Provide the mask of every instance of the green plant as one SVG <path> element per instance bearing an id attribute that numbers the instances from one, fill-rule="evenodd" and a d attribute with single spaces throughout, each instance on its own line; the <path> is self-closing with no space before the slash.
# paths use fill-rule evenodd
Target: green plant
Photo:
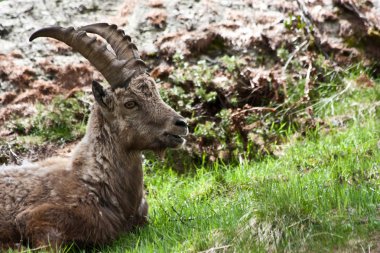
<path id="1" fill-rule="evenodd" d="M 222 65 L 223 66 L 226 68 L 229 73 L 234 73 L 234 71 L 238 69 L 241 65 L 239 61 L 238 62 L 238 57 L 234 56 L 232 56 L 224 55 L 224 56 L 220 58 Z"/>
<path id="2" fill-rule="evenodd" d="M 290 14 L 288 18 L 284 20 L 284 26 L 289 30 L 293 30 L 295 29 L 302 30 L 306 27 L 306 23 L 305 23 L 300 15 L 296 15 Z"/>
<path id="3" fill-rule="evenodd" d="M 84 135 L 89 112 L 88 104 L 83 103 L 81 100 L 85 94 L 78 92 L 74 97 L 66 98 L 61 95 L 54 98 L 49 105 L 45 105 L 38 103 L 36 104 L 37 114 L 31 119 L 14 119 L 12 125 L 12 129 L 22 135 L 29 135 L 41 137 L 45 140 L 65 142 L 74 140 Z"/>
<path id="4" fill-rule="evenodd" d="M 272 72 L 254 72 L 255 75 L 243 76 L 243 72 L 250 73 L 250 68 L 253 63 L 234 56 L 224 55 L 213 61 L 188 59 L 177 53 L 173 58 L 174 70 L 166 81 L 172 84 L 170 88 L 161 90 L 162 97 L 176 110 L 188 118 L 193 135 L 188 145 L 191 155 L 198 161 L 208 160 L 212 161 L 221 156 L 224 160 L 236 161 L 243 157 L 259 157 L 263 154 L 274 154 L 277 145 L 284 144 L 292 133 L 316 130 L 321 122 L 315 113 L 330 105 L 334 105 L 333 101 L 338 99 L 346 91 L 345 84 L 349 79 L 352 83 L 362 73 L 367 73 L 368 79 L 372 80 L 368 68 L 357 63 L 342 70 L 336 70 L 321 54 L 309 55 L 314 61 L 308 65 L 299 61 L 299 57 L 292 57 L 287 47 L 283 45 L 276 53 L 283 63 L 288 62 L 287 72 L 294 74 L 287 75 L 285 84 L 281 86 L 280 81 Z M 299 29 L 303 29 L 302 21 L 299 16 L 291 19 L 298 24 Z M 300 47 L 297 54 L 305 54 L 306 47 Z M 254 111 L 255 106 L 260 109 Z M 282 87 L 287 89 L 286 94 Z"/>

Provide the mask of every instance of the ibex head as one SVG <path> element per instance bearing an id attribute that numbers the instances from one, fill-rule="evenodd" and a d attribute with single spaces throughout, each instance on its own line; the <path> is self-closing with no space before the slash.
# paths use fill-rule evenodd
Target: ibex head
<path id="1" fill-rule="evenodd" d="M 52 37 L 65 43 L 80 53 L 92 63 L 102 74 L 111 86 L 105 89 L 98 83 L 94 81 L 92 88 L 97 105 L 107 124 L 115 135 L 120 144 L 130 149 L 142 150 L 147 149 L 159 151 L 169 148 L 177 148 L 183 145 L 184 141 L 183 137 L 189 132 L 185 120 L 162 100 L 158 92 L 154 81 L 147 73 L 146 65 L 140 58 L 136 46 L 131 42 L 131 38 L 124 34 L 123 30 L 118 30 L 116 25 L 110 25 L 103 23 L 99 23 L 82 27 L 77 30 L 73 28 L 51 27 L 41 29 L 32 34 L 30 41 L 38 37 Z M 86 32 L 97 34 L 107 40 L 114 52 L 107 49 L 107 45 L 93 37 L 87 36 Z"/>

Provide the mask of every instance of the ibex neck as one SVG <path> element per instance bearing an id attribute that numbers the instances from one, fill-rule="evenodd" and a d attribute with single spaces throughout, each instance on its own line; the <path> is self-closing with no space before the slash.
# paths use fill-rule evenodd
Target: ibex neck
<path id="1" fill-rule="evenodd" d="M 118 139 L 107 124 L 99 108 L 96 105 L 90 116 L 86 135 L 78 145 L 76 150 L 73 155 L 73 169 L 77 171 L 84 182 L 88 182 L 88 185 L 93 185 L 100 189 L 92 189 L 100 192 L 102 196 L 107 202 L 110 201 L 112 205 L 122 208 L 126 213 L 134 212 L 134 210 L 139 204 L 143 195 L 143 183 L 142 160 L 141 152 L 137 151 L 124 150 Z"/>
<path id="2" fill-rule="evenodd" d="M 92 156 L 103 168 L 108 175 L 111 168 L 107 168 L 107 166 L 112 166 L 112 172 L 121 173 L 127 173 L 135 169 L 141 169 L 142 162 L 141 157 L 141 151 L 131 150 L 126 149 L 120 142 L 119 138 L 113 131 L 112 127 L 107 122 L 101 112 L 99 107 L 96 104 L 90 116 L 85 138 L 84 136 L 83 144 Z"/>

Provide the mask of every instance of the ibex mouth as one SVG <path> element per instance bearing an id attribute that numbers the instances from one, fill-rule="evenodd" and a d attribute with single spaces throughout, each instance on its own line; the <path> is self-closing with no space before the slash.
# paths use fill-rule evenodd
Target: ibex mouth
<path id="1" fill-rule="evenodd" d="M 183 144 L 185 141 L 185 140 L 181 135 L 173 134 L 166 132 L 165 131 L 164 136 L 168 139 L 169 143 L 173 143 L 175 145 L 173 146 L 178 146 Z"/>

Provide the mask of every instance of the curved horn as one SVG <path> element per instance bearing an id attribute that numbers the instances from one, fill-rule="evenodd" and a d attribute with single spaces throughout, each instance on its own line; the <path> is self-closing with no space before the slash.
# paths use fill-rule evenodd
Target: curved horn
<path id="1" fill-rule="evenodd" d="M 90 37 L 83 31 L 76 30 L 72 27 L 65 28 L 57 26 L 49 27 L 38 30 L 31 35 L 29 41 L 33 41 L 35 38 L 42 37 L 50 37 L 63 42 L 77 51 L 90 61 L 90 62 L 105 78 L 110 84 L 113 89 L 124 86 L 128 83 L 137 71 L 128 68 L 129 62 L 126 60 L 118 60 L 114 54 L 107 49 L 107 45 L 98 40 L 94 37 Z"/>
<path id="2" fill-rule="evenodd" d="M 96 34 L 104 38 L 111 46 L 115 52 L 118 59 L 121 60 L 126 60 L 129 62 L 128 67 L 134 69 L 140 73 L 144 73 L 147 68 L 144 62 L 140 58 L 137 47 L 131 41 L 130 36 L 126 35 L 123 30 L 117 28 L 116 24 L 110 25 L 106 23 L 97 23 L 81 27 L 78 30 L 84 31 Z"/>

